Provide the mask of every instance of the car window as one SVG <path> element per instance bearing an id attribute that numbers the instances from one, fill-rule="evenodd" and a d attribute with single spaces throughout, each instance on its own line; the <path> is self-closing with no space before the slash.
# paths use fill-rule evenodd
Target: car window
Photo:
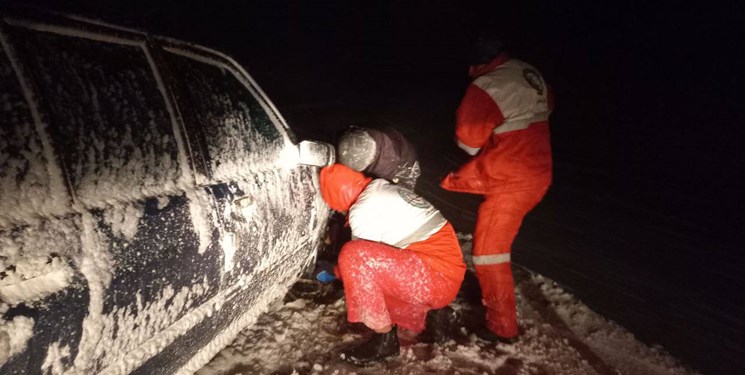
<path id="1" fill-rule="evenodd" d="M 195 121 L 197 126 L 187 127 L 198 130 L 204 138 L 211 181 L 229 181 L 239 176 L 271 167 L 279 160 L 285 142 L 277 127 L 249 87 L 232 68 L 220 62 L 180 53 L 167 48 L 167 57 L 169 65 L 181 95 L 177 95 L 177 102 L 186 122 Z"/>
<path id="2" fill-rule="evenodd" d="M 24 90 L 4 46 L 0 50 L 0 226 L 7 221 L 24 221 L 34 215 L 63 214 L 69 207 L 70 199 L 65 187 L 61 172 L 54 162 L 48 143 L 39 135 L 35 119 L 27 98 L 30 94 L 28 90 Z"/>
<path id="3" fill-rule="evenodd" d="M 65 169 L 71 189 L 81 202 L 96 205 L 115 200 L 130 200 L 161 193 L 173 188 L 181 174 L 177 143 L 174 137 L 173 124 L 166 107 L 162 91 L 143 44 L 133 41 L 79 33 L 65 36 L 63 30 L 58 33 L 37 31 L 16 27 L 11 34 L 20 36 L 12 42 L 24 59 L 35 81 L 49 115 L 50 132 Z"/>

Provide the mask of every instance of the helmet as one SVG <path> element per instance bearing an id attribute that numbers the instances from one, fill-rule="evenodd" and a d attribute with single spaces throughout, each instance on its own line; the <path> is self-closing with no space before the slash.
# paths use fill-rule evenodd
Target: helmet
<path id="1" fill-rule="evenodd" d="M 505 44 L 501 37 L 500 37 L 494 33 L 481 33 L 474 39 L 472 47 L 472 54 L 470 64 L 475 65 L 487 64 L 498 55 L 505 50 Z"/>
<path id="2" fill-rule="evenodd" d="M 348 211 L 349 209 L 372 179 L 339 163 L 322 168 L 320 172 L 320 184 L 322 196 L 324 200 L 331 209 L 342 212 Z"/>
<path id="3" fill-rule="evenodd" d="M 337 160 L 341 163 L 356 171 L 363 171 L 372 164 L 377 156 L 377 149 L 375 141 L 365 129 L 353 126 L 343 135 L 339 141 L 337 152 L 338 156 Z"/>

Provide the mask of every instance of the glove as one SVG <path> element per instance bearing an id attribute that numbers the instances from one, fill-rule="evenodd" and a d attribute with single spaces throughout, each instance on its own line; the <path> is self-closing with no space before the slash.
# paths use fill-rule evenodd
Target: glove
<path id="1" fill-rule="evenodd" d="M 333 268 L 333 264 L 326 261 L 320 260 L 316 265 L 314 272 L 316 280 L 324 284 L 330 283 L 336 279 Z"/>
<path id="2" fill-rule="evenodd" d="M 324 270 L 325 271 L 322 271 L 316 275 L 316 279 L 322 283 L 325 284 L 329 283 L 335 280 L 336 278 L 334 274 Z"/>

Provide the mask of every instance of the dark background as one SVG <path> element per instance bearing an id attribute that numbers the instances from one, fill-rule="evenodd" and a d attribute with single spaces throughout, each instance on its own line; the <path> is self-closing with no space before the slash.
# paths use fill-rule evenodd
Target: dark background
<path id="1" fill-rule="evenodd" d="M 126 2 L 109 0 L 68 2 L 31 0 L 23 3 L 82 14 L 209 46 L 232 55 L 249 70 L 279 106 L 297 101 L 333 100 L 343 91 L 364 95 L 383 95 L 394 98 L 408 91 L 453 93 L 453 110 L 466 83 L 467 45 L 474 29 L 489 25 L 504 33 L 512 54 L 539 67 L 556 94 L 557 108 L 552 118 L 554 151 L 558 160 L 570 160 L 602 169 L 625 188 L 656 191 L 653 204 L 672 187 L 696 201 L 681 204 L 697 206 L 693 217 L 706 223 L 700 230 L 741 240 L 745 227 L 732 208 L 744 205 L 742 190 L 745 171 L 742 164 L 745 118 L 741 73 L 743 41 L 739 28 L 745 17 L 742 7 L 702 3 L 668 5 L 629 1 L 612 5 L 579 1 L 570 5 L 549 1 L 389 1 L 367 2 L 343 1 L 294 1 Z"/>
<path id="2" fill-rule="evenodd" d="M 538 67 L 554 90 L 557 107 L 551 118 L 556 181 L 545 201 L 529 215 L 515 245 L 516 262 L 557 280 L 597 311 L 625 326 L 645 342 L 660 344 L 687 363 L 707 373 L 734 373 L 745 368 L 745 275 L 743 200 L 744 192 L 745 101 L 741 69 L 744 44 L 739 29 L 745 17 L 741 7 L 711 3 L 667 4 L 628 1 L 610 5 L 596 2 L 508 1 L 290 1 L 128 2 L 104 0 L 75 2 L 31 1 L 26 4 L 81 14 L 209 46 L 233 56 L 254 76 L 300 136 L 333 142 L 339 130 L 354 121 L 388 121 L 402 127 L 419 148 L 425 169 L 422 194 L 435 202 L 438 198 L 475 210 L 474 198 L 435 192 L 437 180 L 453 161 L 437 161 L 451 144 L 453 113 L 467 83 L 467 48 L 474 31 L 488 24 L 505 35 L 512 54 Z M 450 218 L 463 230 L 470 228 L 474 217 L 456 209 Z"/>

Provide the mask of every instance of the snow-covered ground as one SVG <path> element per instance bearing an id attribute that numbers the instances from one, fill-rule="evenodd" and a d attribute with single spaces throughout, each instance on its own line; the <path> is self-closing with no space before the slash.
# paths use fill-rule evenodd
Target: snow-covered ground
<path id="1" fill-rule="evenodd" d="M 235 340 L 196 374 L 203 375 L 250 374 L 560 374 L 695 374 L 659 347 L 650 347 L 638 341 L 623 328 L 597 314 L 551 280 L 514 266 L 521 339 L 514 345 L 486 343 L 465 329 L 475 319 L 473 299 L 469 297 L 467 281 L 461 293 L 451 305 L 463 327 L 454 332 L 452 339 L 442 344 L 419 343 L 413 333 L 400 330 L 401 355 L 366 368 L 355 367 L 339 359 L 339 351 L 364 339 L 365 334 L 347 324 L 344 298 L 329 304 L 320 304 L 303 298 L 286 303 L 279 301 L 251 327 L 241 332 Z M 471 235 L 459 235 L 466 259 L 470 266 Z"/>
<path id="2" fill-rule="evenodd" d="M 682 185 L 661 177 L 645 181 L 638 176 L 626 179 L 589 154 L 568 155 L 560 152 L 574 149 L 564 129 L 576 120 L 578 124 L 593 124 L 576 113 L 570 119 L 573 109 L 564 105 L 551 129 L 557 137 L 553 184 L 544 200 L 527 215 L 513 246 L 513 262 L 556 281 L 601 315 L 619 323 L 644 343 L 662 345 L 678 359 L 706 374 L 740 374 L 745 366 L 744 315 L 735 313 L 743 307 L 743 260 L 740 243 L 714 234 L 714 228 L 733 229 L 743 220 L 726 220 L 710 213 L 721 205 L 704 202 L 701 194 L 688 195 Z M 452 141 L 452 116 L 460 98 L 458 88 L 450 98 L 440 82 L 433 79 L 431 91 L 412 84 L 412 89 L 366 91 L 360 99 L 351 94 L 361 90 L 345 90 L 345 100 L 306 102 L 283 92 L 272 74 L 259 81 L 274 84 L 273 96 L 284 98 L 278 105 L 301 137 L 315 137 L 334 142 L 338 131 L 350 124 L 364 123 L 395 126 L 417 145 L 423 175 L 417 184 L 417 192 L 438 208 L 459 232 L 472 232 L 481 196 L 444 191 L 439 185 L 441 178 L 467 160 L 467 156 Z M 726 225 L 706 225 L 706 218 L 725 221 Z"/>

